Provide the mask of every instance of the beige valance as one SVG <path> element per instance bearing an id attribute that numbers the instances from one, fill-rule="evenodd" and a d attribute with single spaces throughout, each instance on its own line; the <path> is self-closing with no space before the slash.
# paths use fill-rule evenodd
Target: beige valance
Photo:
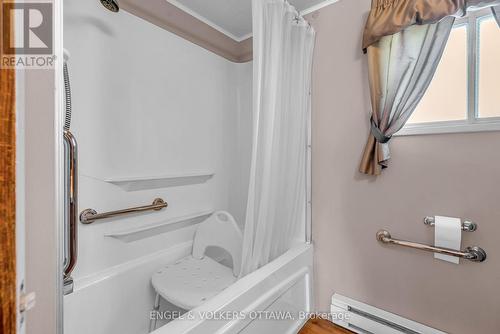
<path id="1" fill-rule="evenodd" d="M 372 0 L 372 8 L 370 12 L 364 32 L 363 43 L 363 50 L 366 50 L 369 46 L 378 41 L 381 37 L 391 35 L 401 31 L 412 25 L 419 24 L 426 24 L 440 22 L 444 17 L 451 16 L 461 17 L 465 15 L 467 9 L 478 8 L 482 8 L 500 5 L 500 0 Z"/>

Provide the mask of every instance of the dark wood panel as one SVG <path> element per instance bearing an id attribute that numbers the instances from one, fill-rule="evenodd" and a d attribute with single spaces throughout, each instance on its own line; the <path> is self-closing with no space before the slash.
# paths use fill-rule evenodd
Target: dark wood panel
<path id="1" fill-rule="evenodd" d="M 298 334 L 351 334 L 354 333 L 350 331 L 338 326 L 327 320 L 321 319 L 310 319 L 306 324 L 301 330 Z"/>
<path id="2" fill-rule="evenodd" d="M 15 246 L 15 107 L 14 70 L 0 68 L 0 333 L 5 334 L 15 334 L 16 330 L 16 269 Z M 1 40 L 5 41 L 11 29 L 10 22 L 5 25 L 0 24 L 0 27 L 4 26 L 1 33 Z M 2 10 L 3 4 L 7 0 L 0 0 L 0 22 L 3 16 Z M 0 51 L 2 46 L 0 40 Z"/>

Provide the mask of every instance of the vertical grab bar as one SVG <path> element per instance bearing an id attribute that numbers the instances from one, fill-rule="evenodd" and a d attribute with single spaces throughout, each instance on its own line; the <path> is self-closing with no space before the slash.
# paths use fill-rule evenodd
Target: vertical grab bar
<path id="1" fill-rule="evenodd" d="M 70 131 L 64 131 L 64 138 L 68 149 L 66 157 L 67 164 L 65 169 L 68 175 L 66 175 L 67 199 L 67 216 L 65 221 L 66 225 L 65 230 L 65 236 L 68 246 L 64 267 L 63 290 L 65 296 L 73 292 L 73 281 L 71 274 L 76 264 L 78 248 L 77 230 L 78 212 L 78 158 L 77 141 Z"/>

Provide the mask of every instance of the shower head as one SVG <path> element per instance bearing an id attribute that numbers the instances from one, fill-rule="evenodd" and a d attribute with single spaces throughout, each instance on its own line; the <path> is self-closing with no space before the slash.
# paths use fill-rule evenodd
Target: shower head
<path id="1" fill-rule="evenodd" d="M 100 1 L 104 7 L 113 12 L 118 12 L 119 10 L 118 1 L 116 0 L 100 0 Z"/>

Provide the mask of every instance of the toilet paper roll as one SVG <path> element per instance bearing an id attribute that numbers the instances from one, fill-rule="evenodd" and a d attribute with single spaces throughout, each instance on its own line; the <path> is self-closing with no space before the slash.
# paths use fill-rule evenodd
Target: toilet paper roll
<path id="1" fill-rule="evenodd" d="M 461 220 L 458 218 L 447 217 L 439 216 L 435 216 L 435 246 L 447 248 L 455 250 L 461 250 L 461 237 L 462 233 L 461 224 Z M 451 256 L 434 253 L 434 257 L 441 260 L 446 261 L 457 264 L 459 263 L 459 258 Z"/>

